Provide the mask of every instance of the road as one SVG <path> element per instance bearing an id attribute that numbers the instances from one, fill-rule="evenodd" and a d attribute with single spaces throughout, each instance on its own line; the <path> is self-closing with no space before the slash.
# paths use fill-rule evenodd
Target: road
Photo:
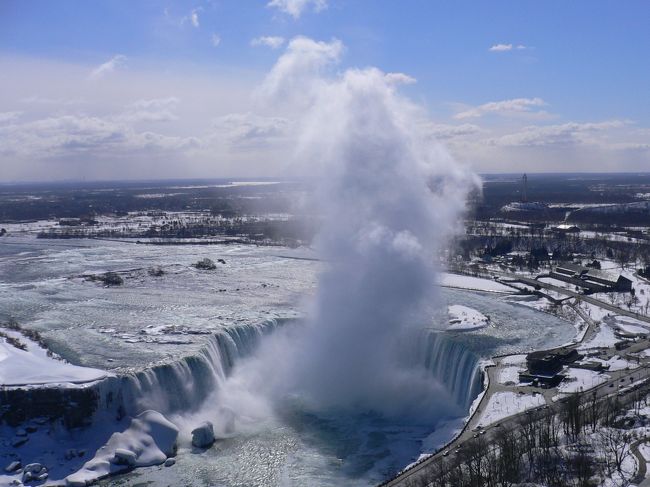
<path id="1" fill-rule="evenodd" d="M 647 323 L 650 323 L 650 318 L 618 307 L 589 295 L 578 293 L 568 289 L 550 284 L 536 279 L 525 277 L 520 275 L 505 273 L 500 273 L 501 277 L 506 277 L 534 287 L 539 286 L 539 287 L 572 297 L 581 299 L 581 300 L 602 308 L 617 314 L 634 318 Z"/>
<path id="2" fill-rule="evenodd" d="M 635 477 L 631 480 L 631 484 L 635 484 L 639 486 L 650 486 L 650 479 L 646 479 L 647 469 L 647 463 L 645 459 L 638 449 L 639 445 L 644 443 L 648 440 L 645 439 L 636 441 L 630 445 L 630 449 L 631 453 L 635 456 L 637 463 L 638 469 Z"/>

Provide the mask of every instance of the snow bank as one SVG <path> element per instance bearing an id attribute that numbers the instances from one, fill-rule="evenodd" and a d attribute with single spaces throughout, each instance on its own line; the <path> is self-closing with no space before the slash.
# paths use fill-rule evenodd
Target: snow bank
<path id="1" fill-rule="evenodd" d="M 497 392 L 491 396 L 483 411 L 480 414 L 479 426 L 483 427 L 507 417 L 535 407 L 541 406 L 545 404 L 545 399 L 541 394 L 535 395 L 518 394 L 513 392 Z"/>
<path id="2" fill-rule="evenodd" d="M 449 323 L 448 331 L 467 331 L 482 328 L 489 325 L 489 318 L 472 308 L 461 305 L 448 305 Z"/>
<path id="3" fill-rule="evenodd" d="M 503 284 L 493 280 L 463 275 L 447 273 L 441 273 L 440 278 L 440 285 L 448 287 L 493 292 L 502 292 L 513 293 L 516 291 Z"/>
<path id="4" fill-rule="evenodd" d="M 0 386 L 10 387 L 15 386 L 70 384 L 80 384 L 99 380 L 111 375 L 107 372 L 98 369 L 76 366 L 62 360 L 55 359 L 47 355 L 47 351 L 41 347 L 35 342 L 25 337 L 17 331 L 2 329 L 3 333 L 24 345 L 25 351 L 7 342 L 6 338 L 0 337 Z"/>
<path id="5" fill-rule="evenodd" d="M 565 373 L 566 378 L 558 387 L 558 391 L 562 393 L 574 393 L 580 390 L 588 390 L 608 380 L 609 376 L 594 371 L 568 367 Z"/>
<path id="6" fill-rule="evenodd" d="M 72 487 L 88 485 L 96 480 L 137 467 L 143 467 L 162 464 L 176 452 L 176 442 L 179 432 L 178 428 L 161 414 L 152 410 L 148 410 L 135 417 L 126 431 L 113 434 L 105 445 L 98 450 L 93 459 L 85 463 L 82 469 L 66 478 L 66 485 Z"/>

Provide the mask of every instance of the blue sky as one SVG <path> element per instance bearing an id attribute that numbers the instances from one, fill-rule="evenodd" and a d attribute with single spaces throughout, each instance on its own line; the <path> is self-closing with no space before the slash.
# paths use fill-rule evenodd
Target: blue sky
<path id="1" fill-rule="evenodd" d="M 431 120 L 433 134 L 457 158 L 481 172 L 518 171 L 650 170 L 650 4 L 646 1 L 456 1 L 412 0 L 388 1 L 318 0 L 106 1 L 2 1 L 0 11 L 0 180 L 86 177 L 110 178 L 125 170 L 126 177 L 150 177 L 153 170 L 163 177 L 272 175 L 281 171 L 286 151 L 279 136 L 278 115 L 258 108 L 250 97 L 294 37 L 305 36 L 318 41 L 340 40 L 346 46 L 337 69 L 374 66 L 386 72 L 404 73 L 418 81 L 401 87 L 403 93 L 425 108 Z M 267 135 L 243 148 L 232 142 L 243 133 Z"/>

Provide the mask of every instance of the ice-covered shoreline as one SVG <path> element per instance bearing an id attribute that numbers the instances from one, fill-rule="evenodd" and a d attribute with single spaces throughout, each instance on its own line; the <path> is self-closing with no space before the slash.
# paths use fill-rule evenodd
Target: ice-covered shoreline
<path id="1" fill-rule="evenodd" d="M 93 368 L 76 366 L 64 360 L 55 358 L 36 342 L 14 330 L 5 329 L 0 326 L 0 331 L 5 337 L 0 337 L 0 388 L 35 387 L 67 387 L 95 382 L 114 375 L 109 372 Z M 10 339 L 14 344 L 9 343 Z"/>

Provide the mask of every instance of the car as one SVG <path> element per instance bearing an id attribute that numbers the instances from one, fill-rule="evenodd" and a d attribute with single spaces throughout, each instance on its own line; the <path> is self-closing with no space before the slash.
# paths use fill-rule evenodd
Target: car
<path id="1" fill-rule="evenodd" d="M 501 427 L 501 423 L 497 423 L 493 425 L 495 426 L 493 427 Z"/>
<path id="2" fill-rule="evenodd" d="M 612 384 L 611 382 L 609 385 L 610 388 L 613 388 L 614 386 L 613 382 Z"/>
<path id="3" fill-rule="evenodd" d="M 448 451 L 450 450 L 447 450 L 443 452 L 443 457 L 444 457 L 448 456 L 450 452 Z"/>
<path id="4" fill-rule="evenodd" d="M 477 434 L 476 432 L 473 436 L 474 438 L 478 438 L 479 436 L 478 432 Z"/>
<path id="5" fill-rule="evenodd" d="M 487 432 L 485 430 L 481 430 L 483 431 L 479 431 L 481 432 L 478 434 L 483 435 Z"/>

